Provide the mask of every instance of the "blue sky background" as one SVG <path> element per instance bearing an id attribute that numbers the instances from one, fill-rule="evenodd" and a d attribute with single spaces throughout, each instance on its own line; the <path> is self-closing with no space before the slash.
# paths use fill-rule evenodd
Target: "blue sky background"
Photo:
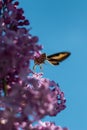
<path id="1" fill-rule="evenodd" d="M 26 16 L 30 21 L 32 29 L 31 32 L 32 35 L 37 35 L 39 38 L 39 43 L 43 45 L 44 47 L 43 52 L 45 52 L 48 54 L 52 54 L 58 52 L 65 51 L 69 51 L 71 52 L 71 56 L 66 60 L 56 67 L 49 64 L 43 65 L 44 77 L 46 77 L 59 83 L 61 90 L 65 92 L 65 96 L 67 100 L 67 108 L 58 115 L 55 117 L 49 118 L 49 117 L 45 119 L 48 120 L 55 122 L 57 125 L 66 126 L 71 130 L 87 130 L 87 0 L 25 0 L 18 0 L 22 3 L 21 4 L 20 6 L 24 8 L 25 14 Z"/>

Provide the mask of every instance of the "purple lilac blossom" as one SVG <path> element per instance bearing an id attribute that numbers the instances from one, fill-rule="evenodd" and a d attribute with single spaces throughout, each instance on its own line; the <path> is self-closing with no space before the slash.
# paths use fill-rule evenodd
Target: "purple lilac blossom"
<path id="1" fill-rule="evenodd" d="M 64 94 L 60 89 L 58 85 L 53 81 L 50 81 L 50 80 L 43 77 L 43 73 L 37 73 L 33 72 L 30 68 L 30 61 L 34 59 L 35 55 L 39 55 L 41 50 L 42 50 L 42 46 L 38 44 L 38 40 L 39 41 L 37 36 L 33 36 L 30 34 L 30 30 L 23 26 L 25 26 L 30 24 L 23 14 L 24 12 L 22 8 L 18 8 L 19 2 L 14 0 L 3 0 L 1 1 L 0 2 L 0 130 L 7 130 L 5 129 L 12 130 L 21 130 L 19 129 L 26 130 L 67 130 L 67 128 L 63 128 L 59 126 L 57 126 L 53 123 L 49 122 L 41 122 L 40 120 L 44 117 L 49 115 L 50 116 L 55 116 L 60 112 L 66 108 L 65 104 L 66 100 L 65 99 Z M 33 124 L 35 121 L 39 122 L 39 125 L 33 126 Z"/>

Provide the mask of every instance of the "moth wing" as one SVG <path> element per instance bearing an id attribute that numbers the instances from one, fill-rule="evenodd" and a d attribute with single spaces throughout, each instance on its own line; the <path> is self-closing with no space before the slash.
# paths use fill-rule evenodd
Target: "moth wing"
<path id="1" fill-rule="evenodd" d="M 59 62 L 54 60 L 47 60 L 48 62 L 54 65 L 59 65 Z"/>
<path id="2" fill-rule="evenodd" d="M 59 52 L 61 53 L 57 53 L 50 55 L 47 56 L 47 60 L 52 64 L 54 65 L 58 65 L 59 63 L 60 62 L 66 59 L 70 54 L 70 52 Z"/>

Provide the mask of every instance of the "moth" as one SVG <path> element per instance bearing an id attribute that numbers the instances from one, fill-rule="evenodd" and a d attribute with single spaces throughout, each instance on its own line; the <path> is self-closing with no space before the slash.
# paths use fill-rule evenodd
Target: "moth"
<path id="1" fill-rule="evenodd" d="M 60 52 L 58 53 L 57 53 L 50 55 L 47 56 L 46 53 L 41 54 L 39 57 L 35 57 L 34 61 L 34 65 L 33 69 L 35 70 L 36 65 L 39 65 L 41 70 L 42 66 L 40 66 L 44 63 L 46 62 L 44 61 L 47 61 L 53 65 L 55 65 L 53 66 L 59 65 L 60 61 L 61 62 L 70 56 L 71 53 L 69 52 Z"/>

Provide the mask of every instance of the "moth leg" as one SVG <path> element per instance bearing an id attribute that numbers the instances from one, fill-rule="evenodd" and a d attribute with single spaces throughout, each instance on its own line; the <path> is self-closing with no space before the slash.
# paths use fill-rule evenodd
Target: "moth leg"
<path id="1" fill-rule="evenodd" d="M 37 64 L 34 64 L 33 69 L 35 72 Z M 42 64 L 39 65 L 41 71 L 42 70 L 43 70 Z"/>
<path id="2" fill-rule="evenodd" d="M 36 69 L 36 65 L 38 64 L 34 64 L 33 68 L 34 72 Z"/>
<path id="3" fill-rule="evenodd" d="M 40 66 L 40 70 L 43 70 L 42 64 L 38 65 Z"/>

